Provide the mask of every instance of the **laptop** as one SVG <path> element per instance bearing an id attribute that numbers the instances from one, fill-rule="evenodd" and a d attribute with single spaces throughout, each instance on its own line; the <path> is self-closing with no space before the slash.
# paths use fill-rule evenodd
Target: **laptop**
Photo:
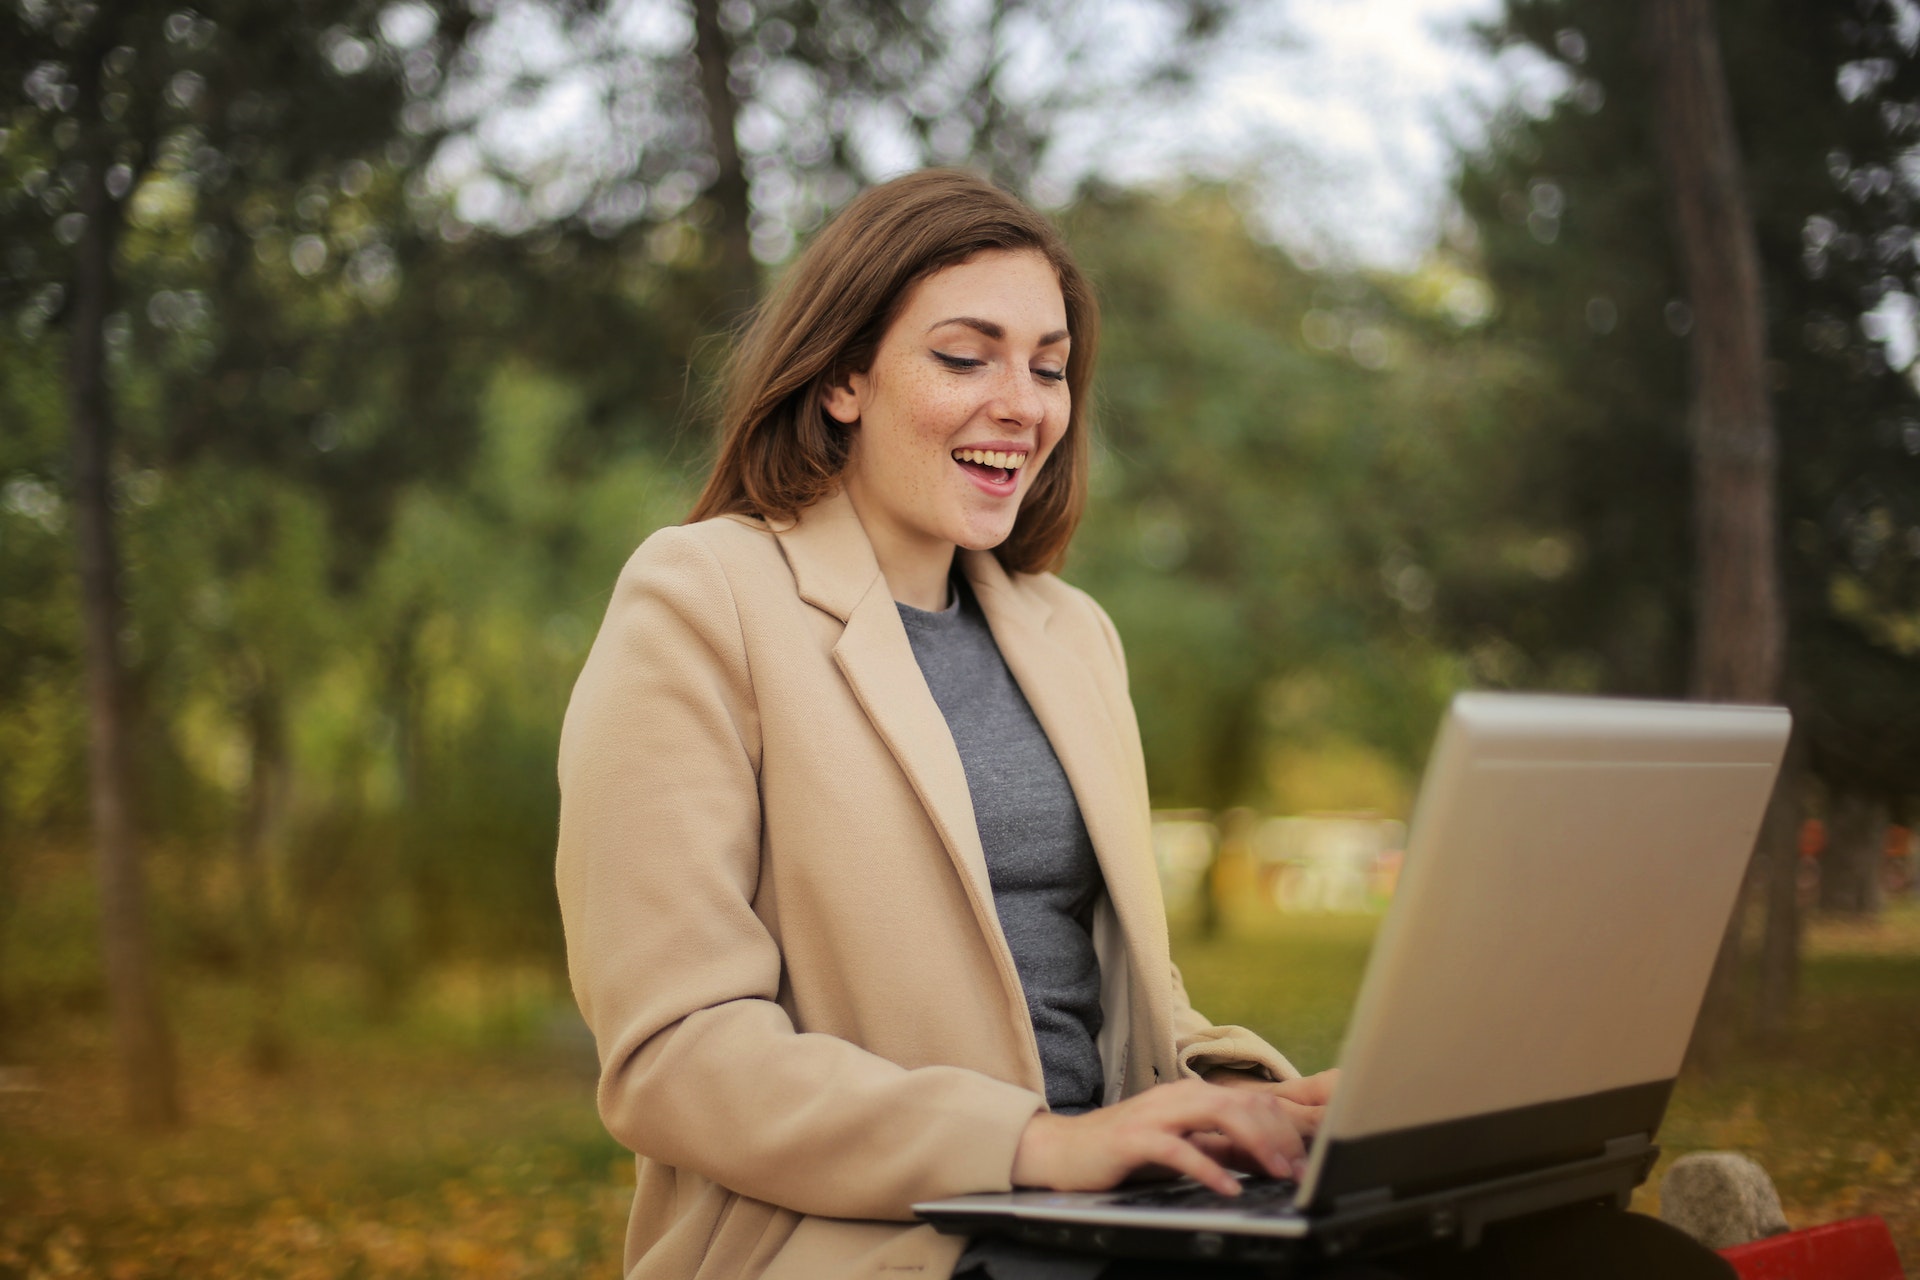
<path id="1" fill-rule="evenodd" d="M 921 1202 L 914 1212 L 947 1233 L 988 1234 L 1100 1254 L 1261 1261 L 1369 1254 L 1448 1237 L 1470 1247 L 1488 1223 L 1565 1205 L 1604 1200 L 1624 1206 L 1659 1154 L 1654 1142 L 1774 785 L 1791 723 L 1783 709 L 1466 692 L 1447 711 L 1419 793 L 1398 888 L 1375 941 L 1339 1057 L 1343 1075 L 1300 1179 L 1247 1179 L 1240 1197 L 1225 1197 L 1188 1179 L 1087 1194 L 1029 1190 Z"/>

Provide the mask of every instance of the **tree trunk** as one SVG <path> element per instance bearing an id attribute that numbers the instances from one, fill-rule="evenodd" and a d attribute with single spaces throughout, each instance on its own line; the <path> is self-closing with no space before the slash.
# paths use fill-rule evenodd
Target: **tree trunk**
<path id="1" fill-rule="evenodd" d="M 22 887 L 17 883 L 15 844 L 8 831 L 4 802 L 0 800 L 0 1066 L 9 1062 L 17 1051 L 16 1042 L 19 1038 L 11 986 L 8 976 L 18 968 L 9 962 L 9 954 L 13 920 Z"/>
<path id="2" fill-rule="evenodd" d="M 1884 858 L 1889 815 L 1886 803 L 1854 791 L 1836 791 L 1828 822 L 1828 843 L 1820 858 L 1819 909 L 1849 915 L 1872 916 L 1882 905 L 1881 869 Z"/>
<path id="3" fill-rule="evenodd" d="M 730 82 L 733 42 L 719 22 L 720 0 L 694 0 L 695 46 L 707 119 L 718 173 L 708 193 L 716 207 L 719 219 L 717 234 L 722 303 L 729 318 L 753 304 L 757 290 L 757 269 L 751 252 L 749 186 L 737 142 L 736 127 L 739 103 Z"/>
<path id="4" fill-rule="evenodd" d="M 272 902 L 271 859 L 285 763 L 284 729 L 278 703 L 271 690 L 263 687 L 249 696 L 246 714 L 251 740 L 248 790 L 238 849 L 248 976 L 253 995 L 252 1023 L 247 1052 L 252 1068 L 263 1074 L 276 1074 L 285 1069 L 291 1055 L 284 1020 L 285 954 Z"/>
<path id="5" fill-rule="evenodd" d="M 115 424 L 106 376 L 105 322 L 112 304 L 113 262 L 120 210 L 105 188 L 106 149 L 100 136 L 94 85 L 83 85 L 78 106 L 87 131 L 77 201 L 86 223 L 75 249 L 73 306 L 70 315 L 69 394 L 72 429 L 74 500 L 83 624 L 89 740 L 90 801 L 100 893 L 102 932 L 113 1024 L 131 1118 L 141 1128 L 172 1127 L 182 1120 L 173 1048 L 157 982 L 138 841 L 132 813 L 124 670 L 120 644 L 122 618 L 109 469 Z M 98 77 L 98 61 L 81 61 L 82 77 Z"/>
<path id="6" fill-rule="evenodd" d="M 1257 747 L 1259 728 L 1255 699 L 1239 699 L 1226 704 L 1210 754 L 1211 765 L 1203 798 L 1213 813 L 1219 815 L 1220 838 L 1216 840 L 1199 882 L 1199 909 L 1196 926 L 1200 936 L 1209 940 L 1221 936 L 1225 925 L 1220 882 L 1224 860 L 1232 853 L 1244 854 L 1252 835 L 1253 814 L 1242 806 L 1252 762 L 1260 756 Z"/>
<path id="7" fill-rule="evenodd" d="M 376 1022 L 396 1021 L 413 989 L 424 953 L 431 953 L 435 939 L 428 935 L 438 921 L 430 910 L 435 895 L 420 883 L 419 846 L 430 834 L 422 829 L 421 815 L 427 807 L 426 744 L 423 739 L 421 698 L 423 675 L 419 636 L 430 609 L 418 596 L 401 607 L 381 648 L 386 686 L 386 703 L 394 718 L 400 781 L 399 813 L 377 818 L 371 830 L 363 828 L 358 838 L 370 843 L 375 856 L 363 926 L 363 952 L 369 980 L 370 1014 Z"/>
<path id="8" fill-rule="evenodd" d="M 1690 363 L 1689 427 L 1693 449 L 1695 542 L 1695 642 L 1691 690 L 1696 699 L 1772 703 L 1779 693 L 1785 628 L 1775 544 L 1775 476 L 1777 448 L 1767 387 L 1764 305 L 1756 242 L 1710 0 L 1653 0 L 1651 42 L 1665 127 L 1662 158 L 1680 261 L 1694 318 Z M 1734 1028 L 1743 894 L 1726 934 L 1695 1040 L 1696 1056 L 1711 1062 L 1730 1045 Z"/>

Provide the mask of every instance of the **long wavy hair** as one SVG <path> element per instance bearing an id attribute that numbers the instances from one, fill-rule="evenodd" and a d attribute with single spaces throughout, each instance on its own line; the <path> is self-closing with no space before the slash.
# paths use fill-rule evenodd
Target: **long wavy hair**
<path id="1" fill-rule="evenodd" d="M 886 331 L 919 281 L 988 250 L 1034 251 L 1046 258 L 1058 276 L 1071 340 L 1066 379 L 1072 401 L 1066 430 L 1024 498 L 1013 531 L 993 552 L 1010 572 L 1039 572 L 1058 568 L 1084 508 L 1090 457 L 1086 417 L 1100 325 L 1096 297 L 1053 224 L 1018 199 L 975 174 L 954 170 L 925 170 L 867 189 L 815 236 L 747 324 L 726 365 L 720 399 L 718 456 L 689 521 L 733 513 L 788 520 L 835 489 L 848 457 L 851 435 L 823 407 L 827 389 L 848 374 L 867 370 Z"/>

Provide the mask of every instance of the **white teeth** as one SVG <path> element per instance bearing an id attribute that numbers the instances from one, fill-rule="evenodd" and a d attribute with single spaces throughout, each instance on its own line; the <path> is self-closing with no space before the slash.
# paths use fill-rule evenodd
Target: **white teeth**
<path id="1" fill-rule="evenodd" d="M 971 449 L 960 449 L 952 452 L 956 460 L 1005 469 L 1016 470 L 1024 464 L 1028 455 L 1024 452 L 994 451 Z"/>

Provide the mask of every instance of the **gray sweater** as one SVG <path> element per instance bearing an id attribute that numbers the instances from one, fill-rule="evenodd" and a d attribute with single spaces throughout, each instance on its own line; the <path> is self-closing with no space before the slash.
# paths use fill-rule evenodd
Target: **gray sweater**
<path id="1" fill-rule="evenodd" d="M 939 613 L 898 605 L 918 663 L 951 731 L 964 768 L 1000 922 L 1023 987 L 1044 1071 L 1047 1101 L 1052 1110 L 1074 1112 L 1098 1106 L 1102 1091 L 1102 1069 L 1095 1042 L 1102 1023 L 1099 967 L 1090 932 L 1092 909 L 1103 884 L 1097 861 L 1071 787 L 1046 736 L 1002 658 L 982 612 L 963 579 L 956 575 L 954 603 Z"/>

